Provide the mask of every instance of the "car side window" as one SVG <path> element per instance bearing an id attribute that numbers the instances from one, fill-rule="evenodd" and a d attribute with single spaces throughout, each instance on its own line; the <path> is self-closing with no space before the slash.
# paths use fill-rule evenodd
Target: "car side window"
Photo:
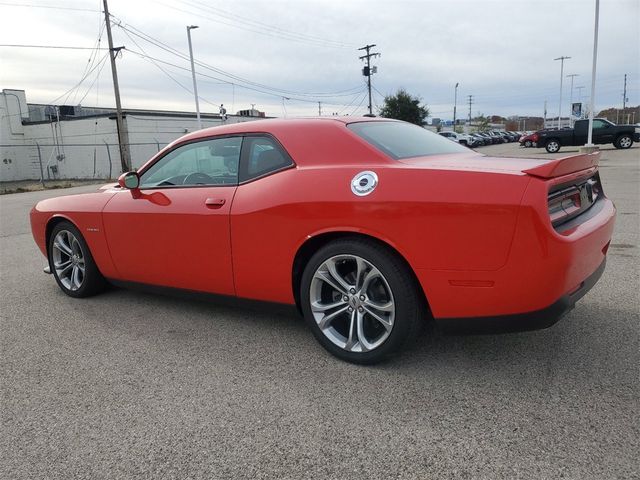
<path id="1" fill-rule="evenodd" d="M 601 120 L 594 120 L 593 123 L 593 129 L 597 129 L 606 128 L 607 125 L 606 122 L 605 122 Z"/>
<path id="2" fill-rule="evenodd" d="M 242 137 L 238 136 L 204 140 L 183 145 L 171 151 L 155 163 L 141 175 L 140 184 L 141 188 L 214 185 L 237 185 L 239 161 L 242 142 Z"/>
<path id="3" fill-rule="evenodd" d="M 289 156 L 275 140 L 267 136 L 247 136 L 244 140 L 242 157 L 243 155 L 240 177 L 241 182 L 257 178 L 293 165 L 293 162 Z"/>

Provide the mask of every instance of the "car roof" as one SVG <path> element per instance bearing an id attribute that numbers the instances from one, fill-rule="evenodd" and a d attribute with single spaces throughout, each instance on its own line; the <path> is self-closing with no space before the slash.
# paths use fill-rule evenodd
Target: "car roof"
<path id="1" fill-rule="evenodd" d="M 307 117 L 290 119 L 282 118 L 263 119 L 217 126 L 202 129 L 191 133 L 184 136 L 179 139 L 180 142 L 187 141 L 215 136 L 248 133 L 269 133 L 276 136 L 280 132 L 303 126 L 308 127 L 316 126 L 320 128 L 338 124 L 346 125 L 351 123 L 364 122 L 378 122 L 382 121 L 393 122 L 398 122 L 398 120 L 378 117 L 350 116 L 333 116 L 329 117 Z"/>
<path id="2" fill-rule="evenodd" d="M 399 122 L 398 120 L 376 117 L 333 116 L 329 117 L 315 117 L 288 119 L 264 119 L 217 126 L 196 131 L 183 136 L 168 145 L 147 163 L 153 162 L 156 157 L 181 144 L 220 136 L 250 134 L 269 134 L 274 136 L 284 147 L 298 165 L 321 165 L 357 162 L 359 157 L 369 160 L 376 159 L 382 162 L 392 161 L 385 154 L 355 135 L 348 135 L 345 126 L 352 123 L 369 122 Z"/>

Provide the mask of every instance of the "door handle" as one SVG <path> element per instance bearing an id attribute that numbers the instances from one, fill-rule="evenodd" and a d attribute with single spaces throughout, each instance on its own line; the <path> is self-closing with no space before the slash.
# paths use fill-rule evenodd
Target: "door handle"
<path id="1" fill-rule="evenodd" d="M 205 205 L 209 208 L 218 208 L 222 207 L 225 203 L 225 199 L 223 198 L 207 198 L 205 201 Z"/>

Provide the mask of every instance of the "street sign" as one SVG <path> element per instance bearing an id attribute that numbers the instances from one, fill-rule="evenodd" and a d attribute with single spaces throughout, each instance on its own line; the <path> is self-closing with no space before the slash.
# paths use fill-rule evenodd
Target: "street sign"
<path id="1" fill-rule="evenodd" d="M 581 117 L 582 113 L 582 103 L 573 103 L 572 106 L 572 116 L 577 117 Z"/>

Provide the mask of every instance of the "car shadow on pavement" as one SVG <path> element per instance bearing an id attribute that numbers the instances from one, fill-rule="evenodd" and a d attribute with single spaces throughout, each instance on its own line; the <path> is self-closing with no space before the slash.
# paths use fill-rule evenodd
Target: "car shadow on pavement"
<path id="1" fill-rule="evenodd" d="M 135 331 L 136 337 L 160 335 L 163 341 L 180 345 L 197 343 L 200 348 L 223 355 L 225 351 L 245 351 L 249 356 L 258 350 L 267 362 L 271 358 L 277 365 L 287 360 L 290 369 L 305 368 L 338 367 L 342 369 L 368 369 L 367 375 L 386 375 L 394 373 L 422 378 L 429 375 L 460 375 L 467 378 L 470 372 L 480 378 L 517 377 L 526 382 L 554 378 L 561 372 L 582 372 L 586 382 L 590 372 L 605 369 L 615 372 L 632 352 L 625 353 L 624 340 L 631 332 L 624 333 L 625 324 L 620 324 L 615 346 L 611 344 L 611 330 L 607 338 L 599 333 L 605 329 L 611 329 L 610 320 L 630 315 L 624 311 L 597 308 L 592 305 L 579 306 L 550 328 L 536 331 L 499 334 L 445 334 L 430 326 L 401 353 L 377 365 L 366 367 L 348 364 L 330 355 L 319 346 L 295 308 L 252 302 L 232 300 L 220 303 L 220 299 L 210 300 L 205 296 L 197 300 L 151 294 L 134 290 L 114 288 L 99 298 L 104 299 L 105 306 L 125 303 L 133 311 L 145 311 L 144 315 L 137 314 L 130 318 L 103 317 L 101 323 L 117 322 L 119 328 Z M 217 345 L 225 345 L 224 351 L 206 343 L 207 339 L 215 339 Z"/>

